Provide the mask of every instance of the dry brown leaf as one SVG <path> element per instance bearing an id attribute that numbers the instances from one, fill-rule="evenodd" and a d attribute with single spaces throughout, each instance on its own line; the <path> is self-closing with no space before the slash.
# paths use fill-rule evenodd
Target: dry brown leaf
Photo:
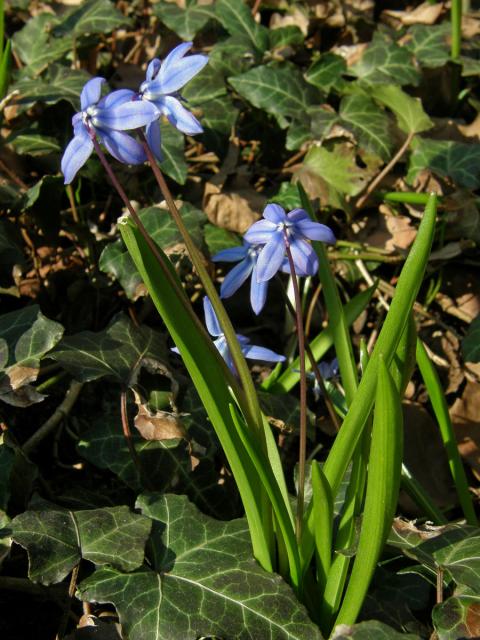
<path id="1" fill-rule="evenodd" d="M 480 478 L 480 383 L 468 381 L 461 397 L 456 399 L 450 410 L 450 416 L 452 421 L 459 450 L 462 456 L 467 462 L 478 477 Z"/>
<path id="2" fill-rule="evenodd" d="M 134 390 L 135 400 L 138 407 L 138 412 L 134 419 L 134 424 L 142 437 L 146 440 L 162 440 L 183 439 L 187 438 L 186 430 L 181 422 L 180 415 L 164 411 L 150 411 L 137 392 Z"/>
<path id="3" fill-rule="evenodd" d="M 298 7 L 294 7 L 288 14 L 283 15 L 279 13 L 273 13 L 270 19 L 269 28 L 274 29 L 289 26 L 297 26 L 306 37 L 308 33 L 309 21 L 308 15 Z"/>
<path id="4" fill-rule="evenodd" d="M 444 447 L 439 433 L 438 426 L 427 411 L 420 405 L 416 403 L 404 403 L 403 407 L 405 440 L 404 445 L 404 456 L 405 464 L 413 475 L 425 488 L 439 507 L 444 507 L 456 502 L 456 497 L 452 487 L 452 482 Z M 400 499 L 400 504 L 405 511 L 414 515 L 421 515 L 415 503 L 402 491 Z"/>
<path id="5" fill-rule="evenodd" d="M 404 11 L 392 10 L 384 10 L 382 13 L 382 19 L 386 16 L 393 18 L 403 25 L 423 24 L 430 25 L 434 24 L 438 19 L 442 13 L 443 9 L 443 3 L 432 4 L 428 2 L 424 2 L 413 10 Z"/>
<path id="6" fill-rule="evenodd" d="M 358 236 L 358 240 L 367 244 L 373 247 L 384 249 L 390 252 L 394 252 L 398 250 L 405 250 L 409 248 L 413 242 L 416 236 L 416 230 L 412 225 L 411 217 L 403 216 L 382 215 L 377 217 L 368 216 L 365 220 L 365 225 L 359 229 Z"/>
<path id="7" fill-rule="evenodd" d="M 266 203 L 266 198 L 252 189 L 248 190 L 244 189 L 240 191 L 228 193 L 223 192 L 217 185 L 207 182 L 205 186 L 203 208 L 210 221 L 217 226 L 238 233 L 244 233 L 259 217 Z"/>
<path id="8" fill-rule="evenodd" d="M 96 616 L 84 614 L 79 621 L 77 629 L 66 637 L 65 640 L 121 640 L 121 626 L 116 621 L 109 622 Z"/>
<path id="9" fill-rule="evenodd" d="M 450 297 L 454 301 L 455 305 L 462 313 L 467 315 L 472 320 L 480 314 L 480 297 L 479 274 L 478 269 L 466 267 L 457 267 L 449 265 L 449 268 L 445 270 L 444 283 L 442 289 L 442 293 Z M 442 304 L 442 308 L 446 309 Z"/>
<path id="10" fill-rule="evenodd" d="M 480 33 L 480 21 L 478 18 L 471 15 L 462 15 L 462 37 L 468 40 L 468 39 L 472 38 Z"/>
<path id="11" fill-rule="evenodd" d="M 471 138 L 475 138 L 480 141 L 480 114 L 478 114 L 474 120 L 470 124 L 466 125 L 459 124 L 458 128 L 464 137 Z"/>

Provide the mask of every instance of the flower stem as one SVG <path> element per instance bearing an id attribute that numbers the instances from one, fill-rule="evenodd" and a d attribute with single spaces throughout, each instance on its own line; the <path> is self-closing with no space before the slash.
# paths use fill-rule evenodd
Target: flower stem
<path id="1" fill-rule="evenodd" d="M 300 376 L 300 434 L 298 472 L 298 489 L 296 523 L 296 532 L 297 540 L 301 541 L 303 523 L 306 456 L 307 435 L 306 414 L 306 400 L 307 386 L 306 381 L 305 344 L 305 340 L 301 299 L 295 267 L 288 237 L 285 229 L 284 236 L 286 251 L 291 273 L 295 302 L 296 324 L 298 339 Z"/>
<path id="2" fill-rule="evenodd" d="M 265 437 L 262 416 L 255 388 L 247 365 L 244 358 L 233 327 L 212 281 L 204 264 L 204 258 L 194 243 L 175 204 L 174 200 L 163 175 L 147 142 L 144 139 L 144 148 L 153 173 L 171 214 L 181 234 L 193 264 L 196 269 L 226 337 L 229 348 L 244 391 L 245 407 L 249 415 L 249 422 L 255 426 L 263 446 L 265 446 Z"/>

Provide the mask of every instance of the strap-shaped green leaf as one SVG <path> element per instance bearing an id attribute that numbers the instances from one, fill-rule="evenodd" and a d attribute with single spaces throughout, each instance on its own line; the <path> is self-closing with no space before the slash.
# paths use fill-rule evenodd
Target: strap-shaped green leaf
<path id="1" fill-rule="evenodd" d="M 237 390 L 238 385 L 224 364 L 207 333 L 192 311 L 176 274 L 167 258 L 158 247 L 158 253 L 165 258 L 161 268 L 131 218 L 125 217 L 120 219 L 119 227 L 124 241 L 162 319 L 179 350 L 222 445 L 237 483 L 246 512 L 252 539 L 254 555 L 264 568 L 271 571 L 273 567 L 267 538 L 262 519 L 262 509 L 263 491 L 261 482 L 255 468 L 246 451 L 231 417 L 229 406 L 233 400 L 229 389 Z"/>
<path id="2" fill-rule="evenodd" d="M 400 397 L 381 355 L 379 355 L 378 378 L 368 473 L 368 477 L 364 512 L 358 547 L 351 575 L 336 624 L 353 624 L 358 616 L 394 517 L 400 484 L 403 435 L 402 413 Z"/>
<path id="3" fill-rule="evenodd" d="M 334 497 L 360 437 L 373 404 L 379 366 L 380 355 L 384 357 L 385 363 L 389 367 L 422 281 L 425 268 L 430 252 L 435 226 L 437 204 L 436 195 L 431 194 L 414 243 L 400 275 L 393 300 L 362 380 L 350 406 L 349 410 L 324 466 L 324 472 L 332 488 L 332 493 Z"/>

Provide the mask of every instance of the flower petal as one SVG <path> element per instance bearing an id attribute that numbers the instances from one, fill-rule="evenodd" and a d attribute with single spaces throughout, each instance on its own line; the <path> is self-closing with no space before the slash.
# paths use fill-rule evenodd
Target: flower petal
<path id="1" fill-rule="evenodd" d="M 161 63 L 160 59 L 156 58 L 153 58 L 148 65 L 146 73 L 146 80 L 148 81 L 152 81 L 158 73 L 159 69 L 160 69 Z"/>
<path id="2" fill-rule="evenodd" d="M 171 96 L 165 96 L 163 100 L 164 106 L 164 111 L 171 124 L 186 135 L 195 135 L 203 132 L 203 129 L 196 117 L 182 105 L 179 100 Z"/>
<path id="3" fill-rule="evenodd" d="M 253 312 L 257 315 L 261 312 L 265 304 L 268 288 L 268 281 L 262 282 L 258 282 L 256 270 L 256 266 L 255 265 L 252 275 L 251 279 L 250 296 L 250 301 Z"/>
<path id="4" fill-rule="evenodd" d="M 155 156 L 160 162 L 163 160 L 163 156 L 161 146 L 161 133 L 160 124 L 158 120 L 148 124 L 146 128 L 146 136 L 148 144 L 150 148 Z"/>
<path id="5" fill-rule="evenodd" d="M 66 148 L 61 161 L 61 169 L 65 179 L 65 184 L 70 184 L 81 167 L 85 164 L 92 152 L 94 147 L 91 139 L 85 127 L 82 131 L 79 127 L 78 132 L 70 142 Z"/>
<path id="6" fill-rule="evenodd" d="M 94 125 L 103 129 L 126 130 L 133 130 L 145 126 L 159 117 L 159 112 L 152 103 L 141 100 L 137 101 L 129 101 L 114 107 L 107 109 L 101 109 L 97 115 L 93 118 Z"/>
<path id="7" fill-rule="evenodd" d="M 80 98 L 81 106 L 82 111 L 86 110 L 89 106 L 95 105 L 100 99 L 101 92 L 102 86 L 106 81 L 103 77 L 95 77 L 88 81 L 84 86 L 81 92 Z"/>
<path id="8" fill-rule="evenodd" d="M 213 336 L 223 336 L 223 333 L 212 305 L 208 297 L 206 295 L 203 300 L 204 312 L 205 318 L 205 322 L 208 332 Z"/>
<path id="9" fill-rule="evenodd" d="M 169 94 L 177 91 L 182 87 L 202 69 L 208 63 L 208 57 L 203 55 L 192 55 L 187 58 L 182 58 L 191 47 L 193 43 L 182 43 L 172 50 L 162 63 L 155 81 L 159 83 L 163 94 Z"/>
<path id="10" fill-rule="evenodd" d="M 245 240 L 252 244 L 264 244 L 270 241 L 273 235 L 278 232 L 275 224 L 267 220 L 261 219 L 251 225 L 244 235 Z"/>
<path id="11" fill-rule="evenodd" d="M 336 243 L 336 239 L 331 229 L 327 226 L 313 221 L 309 219 L 305 219 L 295 223 L 295 230 L 297 230 L 307 238 L 314 240 L 332 244 Z"/>
<path id="12" fill-rule="evenodd" d="M 310 219 L 308 214 L 305 210 L 300 208 L 296 208 L 291 211 L 287 214 L 287 218 L 288 218 L 290 222 L 296 222 L 305 219 Z"/>
<path id="13" fill-rule="evenodd" d="M 120 89 L 110 93 L 106 96 L 100 101 L 98 106 L 103 109 L 104 108 L 108 109 L 133 100 L 137 94 L 135 92 L 129 89 Z"/>
<path id="14" fill-rule="evenodd" d="M 234 294 L 242 285 L 247 280 L 253 269 L 254 263 L 251 259 L 247 258 L 243 260 L 232 269 L 225 278 L 221 286 L 221 298 L 227 298 Z"/>
<path id="15" fill-rule="evenodd" d="M 271 350 L 267 348 L 259 346 L 254 345 L 250 345 L 241 349 L 245 357 L 250 359 L 266 361 L 267 362 L 281 362 L 285 361 L 285 356 L 278 354 Z"/>
<path id="16" fill-rule="evenodd" d="M 228 248 L 221 251 L 216 254 L 210 259 L 214 262 L 235 262 L 243 259 L 247 256 L 248 252 L 248 246 L 242 245 L 244 246 L 237 246 Z"/>
<path id="17" fill-rule="evenodd" d="M 107 132 L 105 131 L 100 132 L 102 140 L 109 153 L 122 163 L 129 164 L 140 164 L 146 161 L 146 155 L 143 146 L 129 135 L 120 131 L 111 130 Z"/>
<path id="18" fill-rule="evenodd" d="M 276 204 L 268 204 L 265 208 L 263 214 L 264 218 L 276 224 L 287 221 L 287 217 L 284 209 L 280 205 Z"/>
<path id="19" fill-rule="evenodd" d="M 318 270 L 318 258 L 312 246 L 305 241 L 297 237 L 290 241 L 290 246 L 292 256 L 296 271 L 298 271 L 297 275 L 314 275 Z"/>
<path id="20" fill-rule="evenodd" d="M 257 280 L 260 282 L 269 280 L 276 274 L 281 267 L 285 251 L 285 246 L 282 233 L 278 233 L 271 238 L 271 239 L 260 252 L 257 264 Z"/>

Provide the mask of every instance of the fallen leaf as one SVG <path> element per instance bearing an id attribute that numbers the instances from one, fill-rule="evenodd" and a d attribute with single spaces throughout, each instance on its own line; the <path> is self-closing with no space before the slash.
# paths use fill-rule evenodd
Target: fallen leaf
<path id="1" fill-rule="evenodd" d="M 413 242 L 417 233 L 416 228 L 412 226 L 411 218 L 407 216 L 381 215 L 377 217 L 370 216 L 364 219 L 365 223 L 358 233 L 358 240 L 367 244 L 373 247 L 384 249 L 390 252 L 394 252 L 398 250 L 405 250 L 409 248 Z"/>
<path id="2" fill-rule="evenodd" d="M 462 456 L 471 467 L 477 477 L 480 478 L 480 383 L 468 381 L 464 389 L 461 397 L 456 399 L 450 410 L 450 415 L 454 428 L 459 450 Z"/>
<path id="3" fill-rule="evenodd" d="M 404 25 L 422 24 L 431 25 L 435 23 L 443 12 L 443 3 L 432 4 L 429 2 L 424 2 L 412 10 L 405 11 L 393 10 L 384 10 L 381 15 L 381 19 L 388 17 L 392 18 Z"/>
<path id="4" fill-rule="evenodd" d="M 454 301 L 457 308 L 473 320 L 480 312 L 480 292 L 478 284 L 479 280 L 479 273 L 477 269 L 466 267 L 457 267 L 449 265 L 444 274 L 444 282 L 442 288 L 442 293 L 447 295 Z"/>
<path id="5" fill-rule="evenodd" d="M 270 29 L 275 29 L 287 26 L 297 26 L 306 37 L 308 35 L 309 19 L 307 14 L 298 7 L 294 7 L 290 12 L 284 15 L 277 13 L 272 14 L 269 25 Z"/>
<path id="6" fill-rule="evenodd" d="M 205 186 L 203 208 L 210 222 L 222 228 L 242 234 L 258 219 L 266 203 L 266 198 L 253 189 L 227 193 L 222 191 L 217 185 L 207 182 Z"/>
<path id="7" fill-rule="evenodd" d="M 187 439 L 186 431 L 180 420 L 180 415 L 160 410 L 156 411 L 150 411 L 137 392 L 134 391 L 135 401 L 138 407 L 138 412 L 134 419 L 134 424 L 142 437 L 146 440 L 160 440 Z"/>
<path id="8" fill-rule="evenodd" d="M 107 621 L 96 616 L 84 614 L 80 619 L 76 630 L 67 636 L 66 636 L 65 640 L 87 640 L 91 639 L 96 640 L 121 640 L 122 637 L 120 624 L 114 621 Z"/>

